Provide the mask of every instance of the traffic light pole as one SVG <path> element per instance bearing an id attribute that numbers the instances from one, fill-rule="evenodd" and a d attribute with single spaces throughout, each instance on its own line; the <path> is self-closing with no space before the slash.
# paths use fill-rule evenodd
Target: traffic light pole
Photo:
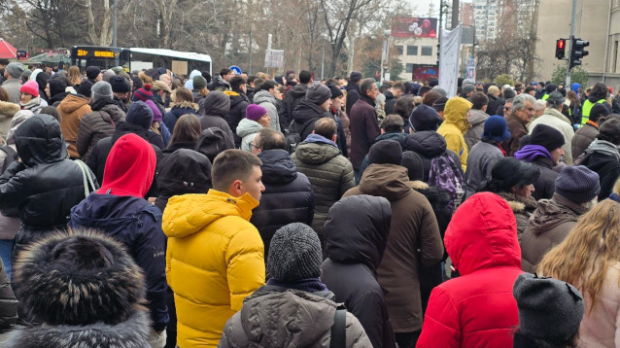
<path id="1" fill-rule="evenodd" d="M 569 40 L 570 44 L 570 50 L 567 52 L 572 52 L 574 43 L 575 27 L 576 16 L 577 4 L 577 0 L 573 0 L 572 3 L 571 27 L 571 31 Z M 571 59 L 572 59 L 571 54 L 569 54 L 568 64 L 567 68 L 567 72 L 565 88 L 570 88 L 571 84 L 571 79 L 572 75 L 571 70 L 572 63 Z"/>

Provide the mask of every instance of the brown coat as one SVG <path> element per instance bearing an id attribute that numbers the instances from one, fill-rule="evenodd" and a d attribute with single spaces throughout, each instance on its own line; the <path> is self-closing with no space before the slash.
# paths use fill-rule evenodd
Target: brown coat
<path id="1" fill-rule="evenodd" d="M 572 156 L 575 161 L 580 155 L 584 154 L 587 149 L 590 145 L 596 138 L 599 133 L 598 127 L 597 127 L 590 123 L 586 123 L 583 127 L 576 131 L 572 139 L 571 144 Z"/>
<path id="2" fill-rule="evenodd" d="M 523 234 L 522 243 L 522 269 L 527 272 L 535 272 L 538 264 L 549 250 L 558 245 L 565 239 L 576 224 L 579 217 L 587 211 L 585 207 L 574 203 L 556 193 L 551 200 L 544 199 L 539 201 L 536 209 L 528 223 Z"/>
<path id="3" fill-rule="evenodd" d="M 99 140 L 113 135 L 117 124 L 124 121 L 125 117 L 125 113 L 117 106 L 112 104 L 108 104 L 99 110 L 90 112 L 84 116 L 79 125 L 77 140 L 76 145 L 78 153 L 82 160 L 86 162 L 92 150 Z"/>
<path id="4" fill-rule="evenodd" d="M 68 152 L 71 158 L 81 158 L 77 150 L 77 141 L 80 122 L 84 116 L 92 111 L 88 100 L 82 97 L 75 95 L 69 95 L 58 105 L 57 109 L 61 118 L 60 126 L 64 139 L 68 144 Z"/>
<path id="5" fill-rule="evenodd" d="M 364 172 L 359 186 L 348 191 L 344 196 L 366 194 L 385 197 L 390 201 L 392 210 L 391 227 L 386 250 L 377 272 L 380 285 L 387 290 L 386 300 L 395 333 L 407 333 L 421 330 L 423 318 L 420 293 L 419 272 L 420 267 L 425 267 L 437 264 L 443 257 L 443 247 L 437 221 L 430 204 L 423 195 L 413 190 L 410 186 L 406 168 L 388 164 L 384 165 L 372 164 Z"/>
<path id="6" fill-rule="evenodd" d="M 537 204 L 536 200 L 532 197 L 525 199 L 521 197 L 518 197 L 513 194 L 503 193 L 497 194 L 504 199 L 508 204 L 513 212 L 516 221 L 519 244 L 521 244 L 522 237 L 523 233 L 532 214 L 536 208 Z"/>
<path id="7" fill-rule="evenodd" d="M 507 152 L 507 156 L 514 156 L 514 154 L 519 148 L 520 139 L 525 135 L 528 134 L 528 130 L 525 124 L 519 119 L 515 115 L 511 115 L 506 118 L 507 123 L 507 127 L 511 134 L 511 138 L 508 140 L 502 143 L 503 149 Z"/>

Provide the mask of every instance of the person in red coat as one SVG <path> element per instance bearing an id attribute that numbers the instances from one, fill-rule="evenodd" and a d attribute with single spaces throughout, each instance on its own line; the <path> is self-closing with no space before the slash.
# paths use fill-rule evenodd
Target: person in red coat
<path id="1" fill-rule="evenodd" d="M 506 201 L 494 193 L 483 192 L 472 196 L 455 212 L 444 238 L 445 246 L 454 266 L 460 273 L 462 277 L 455 278 L 438 286 L 432 291 L 417 348 L 437 347 L 448 348 L 513 348 L 513 332 L 519 324 L 517 304 L 513 296 L 513 286 L 517 277 L 521 274 L 521 251 L 518 243 L 515 218 Z"/>

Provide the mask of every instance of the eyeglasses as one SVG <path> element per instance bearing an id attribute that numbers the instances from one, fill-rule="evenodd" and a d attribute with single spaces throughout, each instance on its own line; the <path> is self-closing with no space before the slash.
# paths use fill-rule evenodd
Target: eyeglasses
<path id="1" fill-rule="evenodd" d="M 257 149 L 258 150 L 260 150 L 260 147 L 256 146 L 252 141 L 250 144 L 250 146 Z"/>
<path id="2" fill-rule="evenodd" d="M 510 111 L 511 109 L 511 107 L 504 107 L 504 109 L 502 110 L 506 111 Z"/>

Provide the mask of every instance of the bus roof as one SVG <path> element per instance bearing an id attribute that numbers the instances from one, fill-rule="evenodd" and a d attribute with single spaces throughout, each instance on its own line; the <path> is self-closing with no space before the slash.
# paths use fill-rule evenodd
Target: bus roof
<path id="1" fill-rule="evenodd" d="M 129 50 L 132 52 L 144 54 L 163 56 L 182 59 L 207 62 L 212 62 L 210 55 L 191 52 L 177 51 L 166 49 L 142 48 L 130 48 Z"/>

